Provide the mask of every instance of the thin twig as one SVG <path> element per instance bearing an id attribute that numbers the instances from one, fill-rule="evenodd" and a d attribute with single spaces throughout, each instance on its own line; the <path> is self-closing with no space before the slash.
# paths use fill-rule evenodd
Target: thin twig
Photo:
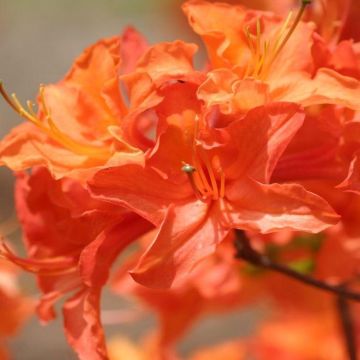
<path id="1" fill-rule="evenodd" d="M 344 296 L 338 295 L 336 304 L 338 312 L 340 319 L 344 337 L 346 347 L 349 358 L 349 360 L 357 360 L 357 350 L 355 336 L 354 337 L 355 332 L 354 325 L 352 319 L 350 306 L 348 302 Z"/>
<path id="2" fill-rule="evenodd" d="M 348 300 L 360 301 L 360 293 L 350 291 L 343 286 L 336 285 L 332 285 L 322 281 L 305 275 L 291 269 L 285 265 L 279 264 L 274 262 L 268 257 L 258 252 L 252 248 L 249 240 L 243 231 L 239 230 L 235 230 L 236 236 L 235 244 L 237 252 L 236 254 L 236 258 L 242 259 L 256 266 L 272 270 L 285 275 L 306 284 L 331 293 Z"/>

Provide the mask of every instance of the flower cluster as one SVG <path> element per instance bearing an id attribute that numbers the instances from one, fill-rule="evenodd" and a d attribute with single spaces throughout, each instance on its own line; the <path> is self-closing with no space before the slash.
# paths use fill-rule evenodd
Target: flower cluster
<path id="1" fill-rule="evenodd" d="M 341 359 L 344 355 L 331 306 L 331 296 L 284 278 L 280 275 L 256 268 L 234 258 L 234 229 L 242 230 L 257 251 L 302 273 L 310 273 L 320 279 L 356 288 L 360 255 L 360 47 L 352 38 L 360 40 L 359 29 L 351 20 L 354 13 L 360 13 L 355 1 L 321 0 L 311 5 L 305 0 L 292 12 L 293 2 L 260 1 L 257 5 L 264 10 L 254 10 L 238 5 L 191 0 L 182 5 L 191 27 L 207 47 L 208 62 L 200 71 L 192 63 L 198 47 L 180 40 L 151 45 L 133 28 L 127 28 L 122 35 L 100 40 L 79 56 L 65 78 L 58 83 L 41 86 L 36 104 L 29 101 L 25 105 L 1 84 L 0 92 L 9 105 L 25 120 L 0 142 L 0 163 L 16 172 L 16 209 L 23 231 L 27 258 L 18 257 L 5 240 L 1 246 L 1 256 L 36 276 L 42 295 L 37 305 L 37 314 L 44 323 L 55 318 L 54 304 L 65 296 L 63 308 L 65 335 L 81 360 L 108 359 L 100 317 L 100 297 L 112 264 L 121 256 L 124 260 L 111 281 L 113 290 L 121 296 L 133 295 L 158 315 L 160 327 L 157 335 L 146 341 L 141 350 L 121 339 L 110 344 L 112 358 L 171 359 L 175 357 L 173 345 L 199 317 L 209 313 L 229 311 L 268 297 L 277 310 L 272 323 L 263 325 L 252 339 L 230 343 L 193 355 L 192 359 L 242 359 L 249 352 L 258 359 Z M 322 341 L 334 344 L 332 349 L 315 346 Z M 360 326 L 359 315 L 353 320 Z"/>

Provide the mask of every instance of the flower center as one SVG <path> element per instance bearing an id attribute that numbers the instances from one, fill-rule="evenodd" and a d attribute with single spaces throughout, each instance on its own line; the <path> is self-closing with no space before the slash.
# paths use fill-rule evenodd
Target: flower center
<path id="1" fill-rule="evenodd" d="M 204 151 L 202 157 L 198 156 L 195 162 L 194 161 L 195 166 L 185 163 L 182 169 L 186 174 L 197 198 L 202 201 L 206 201 L 210 199 L 217 200 L 224 197 L 225 189 L 225 177 L 224 173 L 221 169 L 218 157 L 214 156 L 211 163 Z"/>
<path id="2" fill-rule="evenodd" d="M 190 164 L 183 162 L 182 171 L 186 173 L 196 196 L 200 200 L 205 202 L 209 200 L 217 200 L 224 197 L 225 191 L 225 175 L 221 167 L 220 160 L 217 155 L 213 156 L 210 160 L 205 150 L 201 146 L 197 144 L 198 123 L 198 119 L 195 119 L 195 126 L 194 139 L 192 153 L 192 164 Z"/>

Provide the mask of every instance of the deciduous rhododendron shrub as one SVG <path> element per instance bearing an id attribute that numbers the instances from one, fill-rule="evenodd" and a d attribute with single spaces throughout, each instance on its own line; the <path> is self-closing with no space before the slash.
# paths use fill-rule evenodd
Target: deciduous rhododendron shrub
<path id="1" fill-rule="evenodd" d="M 357 9 L 356 1 L 314 0 L 272 2 L 265 0 L 254 3 L 255 9 L 236 4 L 189 0 L 182 7 L 190 26 L 205 45 L 208 60 L 200 70 L 193 65 L 198 45 L 178 40 L 150 45 L 136 30 L 129 28 L 120 35 L 98 41 L 77 58 L 65 78 L 56 84 L 41 85 L 36 103 L 28 101 L 26 105 L 0 85 L 1 96 L 24 121 L 0 142 L 0 163 L 16 172 L 16 209 L 23 232 L 26 256 L 20 257 L 5 242 L 1 247 L 1 257 L 36 276 L 41 294 L 35 311 L 44 324 L 56 316 L 54 305 L 63 297 L 64 333 L 80 359 L 182 359 L 176 345 L 199 319 L 266 301 L 272 305 L 272 312 L 258 328 L 254 336 L 196 351 L 187 359 L 304 359 L 356 359 L 359 320 L 352 301 L 360 301 L 359 277 L 360 243 L 360 121 L 360 70 L 358 30 L 350 14 Z M 119 296 L 136 298 L 158 319 L 158 329 L 138 345 L 121 337 L 111 342 L 108 353 L 100 313 L 101 292 L 107 282 L 114 262 L 117 270 L 110 280 L 112 290 Z"/>

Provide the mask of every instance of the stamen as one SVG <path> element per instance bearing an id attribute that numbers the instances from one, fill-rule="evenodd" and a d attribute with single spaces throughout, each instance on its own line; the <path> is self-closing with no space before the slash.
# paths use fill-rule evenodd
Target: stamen
<path id="1" fill-rule="evenodd" d="M 194 174 L 194 180 L 203 196 L 207 197 L 212 191 L 211 187 L 204 172 L 202 165 L 199 158 L 197 154 L 197 141 L 200 123 L 199 118 L 197 115 L 194 120 L 195 122 L 192 148 L 192 152 L 193 160 L 195 167 L 198 171 Z"/>
<path id="2" fill-rule="evenodd" d="M 257 19 L 256 26 L 256 48 L 255 59 L 255 63 L 258 63 L 259 59 L 260 56 L 261 58 L 261 26 L 260 21 L 261 20 Z"/>
<path id="3" fill-rule="evenodd" d="M 194 156 L 194 161 L 196 168 L 197 170 L 198 168 L 197 177 L 198 183 L 200 186 L 201 192 L 205 195 L 211 194 L 212 193 L 212 189 L 210 184 L 209 183 L 204 171 L 202 165 L 199 160 L 198 156 Z"/>
<path id="4" fill-rule="evenodd" d="M 248 41 L 248 44 L 252 53 L 255 54 L 255 50 L 251 37 L 252 35 L 251 34 L 248 26 L 247 25 L 244 29 L 245 35 Z"/>
<path id="5" fill-rule="evenodd" d="M 195 167 L 189 164 L 185 163 L 182 169 L 187 175 L 189 179 L 191 185 L 197 198 L 202 201 L 206 201 L 210 198 L 213 200 L 217 200 L 224 197 L 225 193 L 225 175 L 221 168 L 218 157 L 216 156 L 212 159 L 213 165 L 209 160 L 206 153 L 202 150 L 200 155 L 198 153 L 196 160 L 199 167 Z M 220 177 L 220 188 L 218 185 L 215 173 Z M 200 164 L 200 160 L 201 160 L 206 170 L 206 175 L 204 169 Z M 203 177 L 199 176 L 202 172 Z"/>
<path id="6" fill-rule="evenodd" d="M 252 54 L 252 59 L 248 63 L 244 72 L 244 78 L 250 76 L 264 80 L 268 73 L 270 67 L 279 54 L 288 42 L 302 18 L 307 5 L 311 4 L 311 0 L 302 0 L 301 6 L 290 28 L 289 25 L 293 16 L 292 12 L 290 12 L 283 24 L 276 33 L 272 40 L 266 41 L 261 45 L 261 27 L 260 20 L 257 18 L 256 27 L 256 35 L 250 34 L 249 27 L 245 27 L 244 30 L 245 36 L 247 40 L 249 48 Z M 285 31 L 289 28 L 289 31 Z"/>
<path id="7" fill-rule="evenodd" d="M 212 188 L 212 196 L 213 200 L 217 200 L 219 196 L 219 194 L 216 180 L 215 175 L 209 160 L 205 152 L 203 150 L 201 154 L 205 164 L 210 180 Z"/>
<path id="8" fill-rule="evenodd" d="M 286 30 L 288 27 L 293 16 L 293 12 L 291 10 L 287 17 L 280 29 L 277 32 L 275 36 L 276 41 L 275 42 L 273 47 L 272 50 L 276 52 L 280 45 L 282 41 L 282 39 L 285 34 Z"/>
<path id="9" fill-rule="evenodd" d="M 0 93 L 13 110 L 26 120 L 32 123 L 44 132 L 50 138 L 69 150 L 77 154 L 82 155 L 90 156 L 94 158 L 103 160 L 108 158 L 112 153 L 107 149 L 89 145 L 81 144 L 62 132 L 56 125 L 51 115 L 46 103 L 44 93 L 45 89 L 44 85 L 40 85 L 40 102 L 44 112 L 46 123 L 42 122 L 38 117 L 34 109 L 34 104 L 30 101 L 26 102 L 28 108 L 27 110 L 22 106 L 15 93 L 9 96 L 5 90 L 1 81 L 0 84 Z"/>
<path id="10" fill-rule="evenodd" d="M 0 93 L 3 97 L 4 99 L 10 106 L 15 112 L 19 113 L 17 106 L 13 103 L 12 99 L 9 97 L 4 88 L 3 83 L 4 82 L 0 81 Z"/>
<path id="11" fill-rule="evenodd" d="M 225 194 L 225 176 L 224 172 L 221 172 L 220 175 L 220 198 L 224 198 Z"/>
<path id="12" fill-rule="evenodd" d="M 29 121 L 46 132 L 47 132 L 47 130 L 43 123 L 37 117 L 32 107 L 32 105 L 30 111 L 35 115 L 33 115 L 29 112 L 25 110 L 16 96 L 16 94 L 12 94 L 11 96 L 15 105 L 17 109 L 17 113 L 22 117 Z M 29 102 L 30 101 L 26 102 L 29 103 Z"/>
<path id="13" fill-rule="evenodd" d="M 271 62 L 275 60 L 275 59 L 284 47 L 288 41 L 295 30 L 301 19 L 307 6 L 311 4 L 311 0 L 302 0 L 302 4 L 292 25 L 286 36 L 279 46 L 275 53 Z"/>
<path id="14" fill-rule="evenodd" d="M 182 168 L 182 171 L 186 173 L 188 177 L 190 184 L 196 196 L 199 200 L 204 201 L 204 198 L 202 193 L 195 182 L 194 178 L 194 174 L 196 170 L 196 168 L 189 164 L 185 163 L 184 164 Z"/>
<path id="15" fill-rule="evenodd" d="M 183 162 L 182 171 L 186 173 L 197 198 L 204 202 L 210 199 L 216 200 L 223 196 L 224 192 L 225 180 L 223 172 L 222 173 L 220 163 L 218 156 L 214 156 L 210 161 L 206 152 L 198 143 L 199 118 L 195 116 L 194 123 L 194 132 L 192 144 L 192 161 L 194 166 L 187 163 Z M 216 174 L 220 175 L 220 193 L 217 181 Z"/>
<path id="16" fill-rule="evenodd" d="M 247 40 L 247 42 L 251 52 L 253 61 L 248 61 L 243 77 L 245 78 L 249 76 L 251 76 L 251 71 L 253 70 L 254 66 L 251 66 L 254 64 L 252 64 L 256 58 L 256 50 L 253 43 L 253 39 L 251 38 L 255 37 L 250 33 L 249 26 L 246 26 L 244 29 L 245 36 Z"/>
<path id="17" fill-rule="evenodd" d="M 263 52 L 260 58 L 257 62 L 257 65 L 253 73 L 255 77 L 260 75 L 263 69 L 263 66 L 265 63 L 266 58 L 268 50 L 268 43 L 266 42 L 264 42 L 264 45 Z"/>
<path id="18" fill-rule="evenodd" d="M 0 257 L 5 259 L 20 267 L 26 271 L 30 272 L 35 273 L 42 276 L 53 276 L 67 274 L 78 271 L 74 264 L 74 259 L 69 257 L 70 258 L 62 257 L 57 257 L 49 259 L 24 259 L 19 257 L 14 254 L 4 242 L 0 242 Z"/>
<path id="19" fill-rule="evenodd" d="M 217 155 L 212 159 L 213 161 L 214 167 L 216 172 L 220 175 L 220 185 L 219 196 L 220 198 L 224 198 L 225 194 L 225 175 L 222 169 L 219 157 Z"/>

